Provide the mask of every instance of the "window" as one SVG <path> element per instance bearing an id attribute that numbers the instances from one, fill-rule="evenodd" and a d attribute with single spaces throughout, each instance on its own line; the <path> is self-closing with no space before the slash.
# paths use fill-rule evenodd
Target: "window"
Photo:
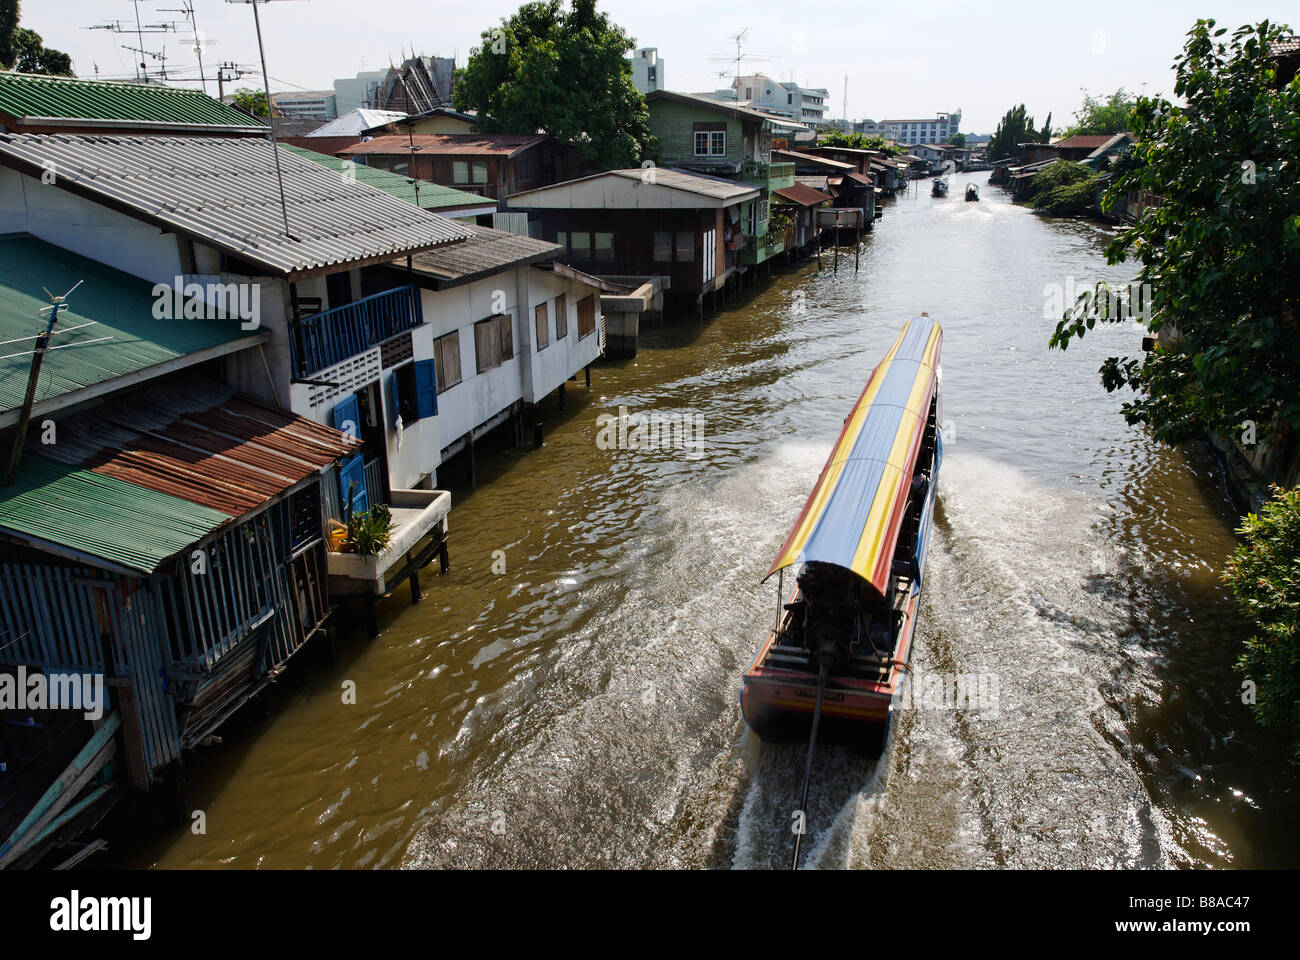
<path id="1" fill-rule="evenodd" d="M 522 182 L 530 182 L 539 178 L 539 165 L 538 150 L 534 149 L 527 151 L 520 156 L 518 163 L 518 179 Z"/>
<path id="2" fill-rule="evenodd" d="M 434 353 L 438 392 L 442 392 L 461 382 L 460 340 L 459 331 L 454 331 L 434 340 Z"/>
<path id="3" fill-rule="evenodd" d="M 391 172 L 405 176 L 409 175 L 409 162 L 404 160 L 402 161 L 394 161 L 391 166 Z"/>
<path id="4" fill-rule="evenodd" d="M 588 296 L 577 303 L 578 322 L 578 332 L 580 340 L 595 332 L 595 296 Z"/>
<path id="5" fill-rule="evenodd" d="M 549 345 L 549 328 L 547 304 L 543 302 L 535 307 L 535 326 L 536 346 L 539 351 Z"/>
<path id="6" fill-rule="evenodd" d="M 497 366 L 514 357 L 512 320 L 509 314 L 500 314 L 475 323 L 475 337 L 476 369 L 479 374 Z"/>
<path id="7" fill-rule="evenodd" d="M 555 242 L 564 249 L 566 253 L 568 250 L 568 232 L 557 232 Z"/>
<path id="8" fill-rule="evenodd" d="M 567 337 L 567 296 L 562 294 L 556 297 L 555 304 L 555 310 L 556 340 L 562 340 Z"/>
<path id="9" fill-rule="evenodd" d="M 713 156 L 721 157 L 726 155 L 726 122 L 710 122 L 708 123 L 697 123 L 693 125 L 694 137 L 694 156 L 707 157 Z"/>
<path id="10" fill-rule="evenodd" d="M 469 182 L 469 165 L 467 161 L 452 161 L 453 175 L 453 182 L 457 184 L 465 184 Z"/>
<path id="11" fill-rule="evenodd" d="M 414 363 L 406 363 L 393 371 L 390 380 L 390 399 L 396 411 L 400 411 L 403 427 L 411 425 L 419 419 L 414 371 Z M 394 415 L 390 411 L 390 418 Z"/>
<path id="12" fill-rule="evenodd" d="M 594 235 L 594 257 L 595 261 L 612 262 L 614 259 L 613 232 L 596 232 Z"/>
<path id="13" fill-rule="evenodd" d="M 591 257 L 591 234 L 587 232 L 578 232 L 570 234 L 569 250 L 573 259 L 581 261 L 589 261 Z"/>
<path id="14" fill-rule="evenodd" d="M 656 231 L 654 235 L 654 251 L 653 258 L 655 262 L 671 262 L 673 252 L 673 234 L 668 231 Z"/>
<path id="15" fill-rule="evenodd" d="M 488 178 L 487 161 L 477 161 L 472 164 L 473 183 L 478 184 L 486 184 Z"/>
<path id="16" fill-rule="evenodd" d="M 793 101 L 793 94 L 788 94 L 787 97 L 787 103 L 788 105 L 792 105 Z"/>
<path id="17" fill-rule="evenodd" d="M 693 231 L 679 231 L 676 235 L 676 259 L 680 262 L 693 262 L 695 258 L 695 236 Z"/>

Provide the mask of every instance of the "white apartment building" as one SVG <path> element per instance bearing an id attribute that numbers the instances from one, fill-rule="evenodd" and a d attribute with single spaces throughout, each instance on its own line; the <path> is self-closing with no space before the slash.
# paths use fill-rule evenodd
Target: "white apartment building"
<path id="1" fill-rule="evenodd" d="M 630 59 L 633 81 L 636 89 L 644 95 L 657 90 L 665 89 L 664 62 L 658 55 L 656 47 L 638 48 Z"/>
<path id="2" fill-rule="evenodd" d="M 738 77 L 730 87 L 698 95 L 721 101 L 736 101 L 753 109 L 787 118 L 815 129 L 826 126 L 826 104 L 829 94 L 826 88 L 805 88 L 792 81 L 782 82 L 763 74 Z"/>
<path id="3" fill-rule="evenodd" d="M 894 140 L 899 144 L 907 146 L 921 144 L 941 144 L 960 130 L 961 110 L 939 114 L 930 119 L 904 120 L 886 120 L 877 125 L 879 129 L 868 131 L 869 135 L 879 134 Z"/>

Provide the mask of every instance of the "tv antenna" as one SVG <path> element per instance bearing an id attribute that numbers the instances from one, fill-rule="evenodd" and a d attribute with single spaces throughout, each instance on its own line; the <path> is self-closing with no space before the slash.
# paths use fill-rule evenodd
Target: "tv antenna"
<path id="1" fill-rule="evenodd" d="M 181 0 L 182 4 L 181 8 L 160 8 L 159 12 L 170 12 L 181 13 L 188 21 L 191 27 L 194 42 L 193 51 L 197 59 L 199 70 L 199 78 L 204 93 L 207 93 L 206 80 L 203 64 L 203 51 L 205 44 L 213 41 L 207 41 L 198 28 L 193 3 L 189 0 Z"/>
<path id="2" fill-rule="evenodd" d="M 259 5 L 275 1 L 273 0 L 226 0 L 227 3 L 243 3 L 252 7 L 262 69 L 262 76 L 268 116 L 268 140 L 274 162 L 281 203 L 283 223 L 286 236 L 292 238 L 292 233 L 290 229 L 279 153 L 275 139 L 273 114 L 264 46 L 260 24 Z"/>
<path id="3" fill-rule="evenodd" d="M 165 52 L 161 55 L 144 48 L 144 35 L 163 34 L 177 31 L 177 25 L 171 22 L 151 23 L 142 23 L 140 17 L 139 0 L 133 0 L 135 11 L 135 25 L 118 21 L 109 21 L 84 28 L 91 30 L 104 30 L 119 34 L 135 34 L 137 41 L 136 46 L 122 44 L 123 48 L 137 53 L 134 67 L 136 80 L 149 81 L 148 67 L 143 58 L 147 57 L 164 62 L 160 75 L 165 79 Z"/>
<path id="4" fill-rule="evenodd" d="M 744 53 L 743 49 L 749 29 L 747 26 L 728 39 L 736 45 L 736 55 L 712 56 L 708 58 L 711 62 L 719 63 L 723 62 L 734 63 L 734 74 L 733 87 L 734 99 L 739 101 L 739 82 L 742 62 L 750 61 L 755 62 L 764 62 L 774 59 L 770 56 Z M 720 72 L 719 77 L 727 76 L 728 72 Z"/>
<path id="5" fill-rule="evenodd" d="M 41 308 L 39 314 L 50 313 L 45 329 L 34 337 L 35 341 L 24 402 L 16 428 L 4 482 L 5 487 L 14 483 L 32 413 L 41 367 L 57 322 L 60 309 L 66 307 L 67 299 L 83 281 L 79 281 L 62 296 L 55 296 L 43 287 L 51 305 Z"/>

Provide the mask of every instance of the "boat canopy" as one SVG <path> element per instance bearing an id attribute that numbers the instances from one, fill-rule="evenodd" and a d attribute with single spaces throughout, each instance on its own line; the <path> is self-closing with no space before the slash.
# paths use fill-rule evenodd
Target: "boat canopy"
<path id="1" fill-rule="evenodd" d="M 888 353 L 874 370 L 850 415 L 804 508 L 765 578 L 788 566 L 811 561 L 829 563 L 851 570 L 883 594 L 886 588 L 919 450 L 925 433 L 930 405 L 936 391 L 942 328 L 927 315 L 909 320 Z"/>

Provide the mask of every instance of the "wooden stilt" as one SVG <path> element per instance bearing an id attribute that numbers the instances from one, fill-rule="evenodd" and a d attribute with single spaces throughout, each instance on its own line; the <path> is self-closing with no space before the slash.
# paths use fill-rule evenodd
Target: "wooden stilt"
<path id="1" fill-rule="evenodd" d="M 584 367 L 585 379 L 585 386 L 589 389 L 591 385 L 590 365 L 589 364 Z"/>

